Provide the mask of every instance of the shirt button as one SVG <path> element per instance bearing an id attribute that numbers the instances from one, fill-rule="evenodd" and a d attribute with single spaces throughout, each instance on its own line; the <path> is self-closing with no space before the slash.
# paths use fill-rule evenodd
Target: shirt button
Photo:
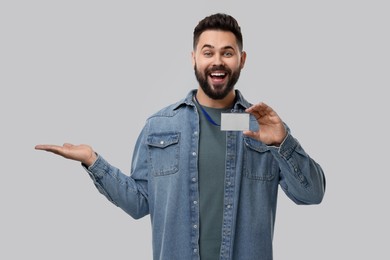
<path id="1" fill-rule="evenodd" d="M 198 133 L 196 130 L 194 133 L 195 136 L 199 134 Z"/>
<path id="2" fill-rule="evenodd" d="M 195 177 L 191 179 L 193 181 L 191 182 L 196 182 L 196 178 Z"/>
<path id="3" fill-rule="evenodd" d="M 231 205 L 227 205 L 227 207 L 229 210 L 232 206 Z"/>
<path id="4" fill-rule="evenodd" d="M 164 143 L 164 141 L 160 141 L 160 144 L 163 145 Z"/>
<path id="5" fill-rule="evenodd" d="M 194 251 L 192 252 L 197 253 L 198 250 L 196 248 L 192 250 Z"/>
<path id="6" fill-rule="evenodd" d="M 195 225 L 193 227 L 194 229 L 198 229 L 196 228 L 199 226 Z"/>
<path id="7" fill-rule="evenodd" d="M 196 156 L 196 152 L 192 152 L 192 155 L 195 156 Z"/>
<path id="8" fill-rule="evenodd" d="M 197 201 L 193 201 L 193 204 L 197 205 L 195 204 L 199 203 Z"/>

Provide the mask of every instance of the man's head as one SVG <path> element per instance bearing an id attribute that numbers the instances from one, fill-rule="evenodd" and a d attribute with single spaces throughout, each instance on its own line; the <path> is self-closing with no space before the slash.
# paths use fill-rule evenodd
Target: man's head
<path id="1" fill-rule="evenodd" d="M 237 44 L 239 47 L 240 53 L 243 49 L 243 39 L 240 27 L 236 19 L 229 15 L 221 13 L 217 13 L 204 18 L 205 19 L 201 20 L 195 28 L 193 34 L 193 48 L 195 52 L 195 50 L 199 40 L 200 35 L 207 30 L 218 30 L 223 31 L 230 32 L 234 34 L 236 38 Z"/>
<path id="2" fill-rule="evenodd" d="M 194 30 L 192 59 L 196 77 L 201 88 L 207 96 L 213 99 L 224 99 L 233 89 L 240 76 L 240 72 L 244 65 L 246 57 L 246 53 L 242 51 L 243 47 L 243 41 L 240 27 L 237 22 L 232 16 L 225 14 L 218 13 L 209 16 L 200 21 Z"/>

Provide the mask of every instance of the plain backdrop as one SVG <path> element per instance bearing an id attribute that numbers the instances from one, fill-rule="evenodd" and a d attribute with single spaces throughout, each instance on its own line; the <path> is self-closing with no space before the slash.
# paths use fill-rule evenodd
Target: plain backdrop
<path id="1" fill-rule="evenodd" d="M 264 101 L 273 107 L 287 124 L 306 151 L 323 167 L 327 180 L 327 190 L 322 204 L 314 206 L 297 206 L 280 191 L 274 238 L 275 260 L 390 259 L 388 248 L 389 220 L 389 110 L 390 65 L 389 4 L 386 0 L 268 1 L 181 1 L 177 0 L 155 1 L 117 1 L 85 0 L 49 1 L 5 0 L 0 3 L 0 97 L 1 129 L 0 156 L 1 160 L 0 197 L 1 202 L 0 231 L 0 259 L 152 259 L 150 217 L 134 220 L 99 194 L 89 177 L 77 162 L 66 160 L 52 154 L 34 150 L 36 143 L 62 144 L 66 142 L 90 144 L 112 164 L 129 174 L 131 157 L 135 141 L 147 117 L 161 108 L 182 98 L 197 85 L 191 64 L 192 36 L 194 26 L 207 15 L 217 12 L 228 12 L 239 21 L 244 37 L 244 48 L 247 52 L 247 62 L 237 86 L 248 100 L 254 103 Z"/>

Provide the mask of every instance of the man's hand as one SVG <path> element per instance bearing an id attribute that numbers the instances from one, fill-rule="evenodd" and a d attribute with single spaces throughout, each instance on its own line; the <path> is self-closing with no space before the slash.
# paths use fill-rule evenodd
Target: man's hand
<path id="1" fill-rule="evenodd" d="M 36 144 L 35 149 L 39 150 L 43 150 L 49 152 L 59 155 L 65 158 L 78 161 L 86 165 L 87 167 L 93 164 L 97 158 L 96 154 L 95 153 L 92 148 L 88 145 L 80 144 L 82 145 L 75 145 L 67 143 L 66 142 L 63 146 L 53 145 L 37 145 Z"/>
<path id="2" fill-rule="evenodd" d="M 256 118 L 259 125 L 259 129 L 257 132 L 249 131 L 243 131 L 244 135 L 251 137 L 260 141 L 268 145 L 272 145 L 279 146 L 283 141 L 286 136 L 287 132 L 283 123 L 281 119 L 275 111 L 270 107 L 264 103 L 260 103 L 255 105 L 254 105 L 247 109 L 246 108 L 246 112 L 252 114 Z"/>

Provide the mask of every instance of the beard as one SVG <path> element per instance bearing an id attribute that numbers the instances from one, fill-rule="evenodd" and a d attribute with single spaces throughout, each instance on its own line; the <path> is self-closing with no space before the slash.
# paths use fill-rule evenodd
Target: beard
<path id="1" fill-rule="evenodd" d="M 234 71 L 222 65 L 213 67 L 209 69 L 206 69 L 202 74 L 198 69 L 195 63 L 194 69 L 196 78 L 200 86 L 206 95 L 210 98 L 216 100 L 220 100 L 225 98 L 233 89 L 239 78 L 241 70 L 240 68 Z M 210 86 L 208 79 L 208 75 L 214 71 L 224 71 L 226 74 L 227 82 L 223 84 L 217 84 Z"/>

